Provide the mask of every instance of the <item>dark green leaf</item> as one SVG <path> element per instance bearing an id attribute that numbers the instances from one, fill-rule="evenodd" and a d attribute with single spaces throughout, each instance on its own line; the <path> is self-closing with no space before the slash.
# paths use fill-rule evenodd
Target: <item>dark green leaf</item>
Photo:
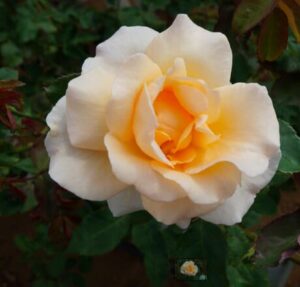
<path id="1" fill-rule="evenodd" d="M 143 253 L 144 257 L 144 261 L 149 279 L 153 286 L 165 286 L 164 284 L 169 275 L 169 271 L 168 258 L 162 235 L 159 229 L 160 225 L 153 221 L 143 224 L 139 224 L 134 226 L 132 232 L 132 241 L 135 246 Z"/>
<path id="2" fill-rule="evenodd" d="M 244 232 L 240 227 L 237 226 L 227 227 L 227 236 L 226 236 L 228 248 L 228 260 L 231 264 L 235 263 L 239 263 L 248 252 L 249 250 L 252 246 L 251 242 Z"/>
<path id="3" fill-rule="evenodd" d="M 65 94 L 69 81 L 74 78 L 78 76 L 79 74 L 74 73 L 72 74 L 63 76 L 53 81 L 46 87 L 45 88 L 46 94 L 51 103 L 54 104 Z"/>
<path id="4" fill-rule="evenodd" d="M 230 283 L 230 287 L 268 287 L 269 285 L 268 279 L 267 276 L 267 272 L 263 268 L 254 266 L 250 264 L 240 264 L 240 265 L 233 267 L 235 266 L 228 266 L 227 270 L 228 278 Z"/>
<path id="5" fill-rule="evenodd" d="M 15 70 L 10 68 L 0 68 L 0 80 L 17 80 L 18 78 L 18 71 Z"/>
<path id="6" fill-rule="evenodd" d="M 234 14 L 233 21 L 232 25 L 234 30 L 238 33 L 242 34 L 249 30 L 259 23 L 263 18 L 269 14 L 275 5 L 275 0 L 242 0 Z"/>
<path id="7" fill-rule="evenodd" d="M 259 35 L 258 46 L 258 56 L 261 61 L 274 61 L 280 56 L 287 46 L 288 38 L 288 25 L 287 18 L 283 12 L 279 8 L 275 8 L 268 17 L 264 21 Z"/>
<path id="8" fill-rule="evenodd" d="M 281 145 L 282 157 L 279 166 L 279 170 L 282 172 L 286 173 L 290 173 L 299 172 L 300 170 L 300 139 L 293 128 L 286 122 L 281 120 L 280 123 L 280 129 Z"/>
<path id="9" fill-rule="evenodd" d="M 121 241 L 127 234 L 129 229 L 129 217 L 120 217 L 114 218 L 111 214 L 107 209 L 101 209 L 86 216 L 83 221 L 79 226 L 74 232 L 72 239 L 68 248 L 68 251 L 72 253 L 77 253 L 81 255 L 85 255 L 90 256 L 106 253 L 114 249 Z"/>
<path id="10" fill-rule="evenodd" d="M 219 227 L 201 220 L 197 220 L 196 222 L 193 222 L 186 232 L 182 233 L 176 228 L 171 227 L 164 231 L 164 235 L 168 248 L 170 256 L 174 258 L 188 258 L 201 260 L 207 267 L 207 281 L 204 281 L 205 286 L 227 286 L 228 284 L 226 276 L 226 266 L 227 250 L 226 241 L 223 233 Z"/>

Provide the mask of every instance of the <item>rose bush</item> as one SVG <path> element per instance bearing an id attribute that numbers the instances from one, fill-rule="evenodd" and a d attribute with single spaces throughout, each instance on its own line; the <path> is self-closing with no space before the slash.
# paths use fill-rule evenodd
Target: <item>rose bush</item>
<path id="1" fill-rule="evenodd" d="M 178 15 L 174 22 L 166 31 L 159 33 L 147 27 L 122 27 L 109 39 L 97 46 L 96 56 L 84 62 L 81 75 L 70 82 L 65 96 L 60 99 L 46 119 L 50 130 L 45 141 L 50 160 L 50 175 L 58 184 L 82 198 L 90 200 L 107 200 L 110 210 L 116 216 L 142 209 L 146 210 L 159 221 L 169 225 L 174 223 L 186 228 L 194 216 L 214 223 L 231 225 L 240 221 L 253 202 L 257 193 L 271 180 L 277 168 L 280 157 L 279 126 L 271 100 L 265 87 L 251 83 L 230 84 L 232 54 L 228 39 L 222 34 L 208 31 L 196 25 L 185 15 Z"/>

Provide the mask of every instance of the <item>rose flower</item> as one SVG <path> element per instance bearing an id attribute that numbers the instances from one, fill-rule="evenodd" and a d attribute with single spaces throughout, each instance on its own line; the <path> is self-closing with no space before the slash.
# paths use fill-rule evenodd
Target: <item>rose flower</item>
<path id="1" fill-rule="evenodd" d="M 252 204 L 256 195 L 272 178 L 277 168 L 280 157 L 279 124 L 266 88 L 254 83 L 230 83 L 232 53 L 228 40 L 223 34 L 208 31 L 196 25 L 185 15 L 178 15 L 173 23 L 167 30 L 159 33 L 147 27 L 122 27 L 110 38 L 97 46 L 96 57 L 85 60 L 80 76 L 70 81 L 65 96 L 61 98 L 49 114 L 46 120 L 50 129 L 45 142 L 50 159 L 50 176 L 58 184 L 82 198 L 90 200 L 107 200 L 111 212 L 116 216 L 144 209 L 163 224 L 177 224 L 183 228 L 188 226 L 192 218 L 199 217 L 213 223 L 231 225 L 239 222 Z"/>

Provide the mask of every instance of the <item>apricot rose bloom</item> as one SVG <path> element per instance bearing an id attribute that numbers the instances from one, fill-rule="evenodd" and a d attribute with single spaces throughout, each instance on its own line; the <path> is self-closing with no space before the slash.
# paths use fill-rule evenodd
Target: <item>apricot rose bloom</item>
<path id="1" fill-rule="evenodd" d="M 46 147 L 50 157 L 50 175 L 58 184 L 82 198 L 90 200 L 106 200 L 113 215 L 117 216 L 144 209 L 160 222 L 187 227 L 193 217 L 199 217 L 213 223 L 231 225 L 240 221 L 253 202 L 257 193 L 271 180 L 277 168 L 280 156 L 279 126 L 271 100 L 265 87 L 252 83 L 231 84 L 232 53 L 228 40 L 223 34 L 208 31 L 196 25 L 185 15 L 178 15 L 172 25 L 161 34 L 147 27 L 122 27 L 110 38 L 97 46 L 96 57 L 85 60 L 80 76 L 70 81 L 65 96 L 61 98 L 49 114 L 46 120 L 50 129 L 46 139 Z"/>

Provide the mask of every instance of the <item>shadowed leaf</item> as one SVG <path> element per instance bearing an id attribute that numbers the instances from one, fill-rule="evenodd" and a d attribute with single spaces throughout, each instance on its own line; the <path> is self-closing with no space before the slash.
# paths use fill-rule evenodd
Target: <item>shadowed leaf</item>
<path id="1" fill-rule="evenodd" d="M 233 21 L 233 28 L 237 33 L 242 34 L 246 32 L 252 28 L 260 22 L 263 18 L 269 14 L 274 7 L 276 1 L 272 0 L 242 0 L 234 14 Z"/>
<path id="2" fill-rule="evenodd" d="M 279 0 L 278 3 L 279 6 L 286 15 L 288 19 L 288 22 L 298 42 L 300 42 L 300 5 L 299 1 L 289 0 Z"/>
<path id="3" fill-rule="evenodd" d="M 256 261 L 260 264 L 268 266 L 275 264 L 279 259 L 282 252 L 290 248 L 294 247 L 298 245 L 297 241 L 300 231 L 300 208 L 299 210 L 291 214 L 286 215 L 274 221 L 270 224 L 265 227 L 260 234 L 256 243 L 257 251 Z"/>
<path id="4" fill-rule="evenodd" d="M 287 45 L 288 37 L 288 24 L 287 19 L 284 13 L 280 9 L 276 8 L 272 12 L 266 19 L 263 23 L 259 36 L 258 45 L 258 56 L 261 61 L 273 61 L 277 59 L 282 53 L 285 49 Z"/>
<path id="5" fill-rule="evenodd" d="M 68 252 L 89 256 L 98 255 L 106 253 L 114 249 L 121 241 L 127 234 L 129 227 L 129 218 L 124 216 L 122 217 L 114 218 L 111 214 L 107 209 L 102 209 L 88 215 L 74 232 L 72 239 L 68 248 Z"/>
<path id="6" fill-rule="evenodd" d="M 285 173 L 291 173 L 300 171 L 300 139 L 298 135 L 297 135 L 295 131 L 288 123 L 281 120 L 280 123 L 281 146 L 282 156 L 278 170 Z"/>
<path id="7" fill-rule="evenodd" d="M 134 244 L 144 255 L 144 261 L 149 278 L 153 286 L 165 286 L 166 279 L 168 278 L 169 270 L 168 259 L 167 254 L 162 235 L 159 229 L 159 224 L 153 221 L 143 224 L 135 225 L 132 231 L 132 240 Z"/>

